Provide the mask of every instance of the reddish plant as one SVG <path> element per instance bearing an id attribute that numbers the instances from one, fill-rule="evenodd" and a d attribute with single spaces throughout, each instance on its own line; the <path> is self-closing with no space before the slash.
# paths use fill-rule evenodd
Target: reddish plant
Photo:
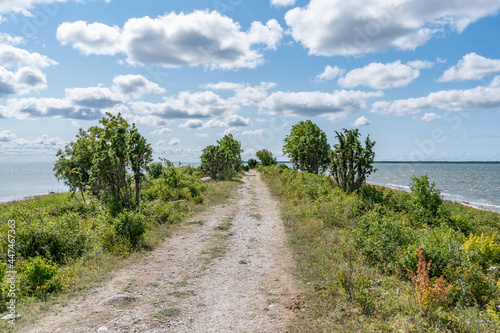
<path id="1" fill-rule="evenodd" d="M 411 269 L 407 269 L 408 274 L 414 286 L 416 299 L 423 312 L 427 315 L 445 301 L 447 295 L 451 289 L 452 285 L 447 285 L 443 277 L 442 276 L 433 280 L 429 279 L 429 272 L 432 261 L 426 262 L 422 249 L 419 249 L 418 253 L 419 261 L 417 265 L 417 271 L 415 274 Z"/>

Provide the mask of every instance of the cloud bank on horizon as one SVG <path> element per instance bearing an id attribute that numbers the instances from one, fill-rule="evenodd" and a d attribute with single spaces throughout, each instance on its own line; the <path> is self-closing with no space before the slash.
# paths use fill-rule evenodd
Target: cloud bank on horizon
<path id="1" fill-rule="evenodd" d="M 293 124 L 301 120 L 312 119 L 334 140 L 334 130 L 356 126 L 377 142 L 377 160 L 405 160 L 438 130 L 445 135 L 421 155 L 428 160 L 500 160 L 498 129 L 500 122 L 500 45 L 498 38 L 500 0 L 427 1 L 361 0 L 347 4 L 336 0 L 272 0 L 260 3 L 222 0 L 211 4 L 198 0 L 185 4 L 160 3 L 139 4 L 130 0 L 84 0 L 13 0 L 0 3 L 0 156 L 40 154 L 50 156 L 72 138 L 78 127 L 91 127 L 106 113 L 121 113 L 128 121 L 136 123 L 152 144 L 156 155 L 182 161 L 196 161 L 204 147 L 230 132 L 242 143 L 247 158 L 263 147 L 269 149 L 280 159 L 282 142 Z"/>

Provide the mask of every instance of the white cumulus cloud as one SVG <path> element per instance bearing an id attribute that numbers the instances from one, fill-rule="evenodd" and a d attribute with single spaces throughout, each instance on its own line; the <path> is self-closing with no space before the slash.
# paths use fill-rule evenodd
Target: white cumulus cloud
<path id="1" fill-rule="evenodd" d="M 362 116 L 358 118 L 350 125 L 354 127 L 359 127 L 369 125 L 371 124 L 371 121 L 367 118 L 364 116 Z"/>
<path id="2" fill-rule="evenodd" d="M 413 60 L 415 61 L 410 61 L 406 63 L 409 66 L 415 69 L 428 69 L 433 67 L 434 66 L 434 62 L 423 60 Z"/>
<path id="3" fill-rule="evenodd" d="M 253 130 L 243 131 L 241 134 L 241 135 L 246 136 L 259 136 L 263 135 L 264 130 L 262 129 L 256 129 L 258 130 Z"/>
<path id="4" fill-rule="evenodd" d="M 456 66 L 449 67 L 437 81 L 444 82 L 470 80 L 478 80 L 484 77 L 500 72 L 500 59 L 492 59 L 486 58 L 475 53 L 466 54 Z"/>
<path id="5" fill-rule="evenodd" d="M 345 70 L 340 68 L 336 66 L 333 67 L 329 65 L 327 65 L 322 73 L 318 74 L 315 79 L 316 82 L 320 82 L 326 80 L 331 80 L 336 78 L 344 74 Z"/>
<path id="6" fill-rule="evenodd" d="M 57 62 L 45 56 L 38 53 L 32 53 L 26 50 L 11 45 L 5 44 L 0 44 L 0 64 L 5 67 L 15 67 L 28 66 L 38 68 L 43 68 L 55 65 L 57 65 Z"/>
<path id="7" fill-rule="evenodd" d="M 0 99 L 10 95 L 23 95 L 33 91 L 41 90 L 47 88 L 47 83 L 46 76 L 39 69 L 31 67 L 23 67 L 14 72 L 8 70 L 4 67 L 0 66 Z"/>
<path id="8" fill-rule="evenodd" d="M 101 23 L 94 23 L 90 24 L 84 21 L 62 23 L 57 30 L 57 37 L 61 44 L 71 44 L 76 49 L 86 54 L 113 55 L 119 53 L 126 54 L 128 63 L 135 65 L 152 64 L 167 67 L 197 66 L 202 65 L 208 68 L 229 70 L 241 68 L 254 68 L 263 62 L 263 56 L 259 49 L 258 45 L 264 45 L 266 49 L 275 49 L 283 34 L 283 29 L 276 20 L 272 19 L 264 25 L 260 22 L 253 22 L 248 32 L 242 31 L 241 26 L 230 18 L 215 11 L 210 12 L 197 10 L 189 14 L 171 12 L 156 18 L 145 17 L 129 19 L 122 28 L 109 26 Z"/>
<path id="9" fill-rule="evenodd" d="M 72 44 L 74 48 L 86 55 L 94 54 L 103 55 L 112 55 L 123 51 L 123 41 L 121 29 L 116 26 L 111 27 L 101 23 L 93 23 L 89 24 L 85 21 L 77 21 L 75 22 L 67 22 L 63 23 L 58 27 L 56 35 L 62 45 Z"/>
<path id="10" fill-rule="evenodd" d="M 15 140 L 17 137 L 16 135 L 9 130 L 5 130 L 0 132 L 0 142 L 7 142 Z"/>
<path id="11" fill-rule="evenodd" d="M 425 122 L 429 122 L 437 120 L 443 118 L 439 115 L 434 113 L 425 113 L 420 120 Z"/>
<path id="12" fill-rule="evenodd" d="M 470 24 L 484 17 L 496 14 L 500 8 L 500 0 L 465 0 L 457 1 L 445 0 L 436 2 L 432 0 L 407 1 L 395 0 L 362 0 L 346 2 L 342 0 L 311 0 L 303 7 L 297 7 L 288 11 L 285 16 L 286 22 L 290 28 L 293 38 L 308 48 L 310 54 L 327 56 L 342 55 L 359 55 L 384 51 L 388 49 L 412 50 L 423 45 L 434 36 L 449 31 L 461 33 Z"/>
<path id="13" fill-rule="evenodd" d="M 415 114 L 425 110 L 435 108 L 454 111 L 473 110 L 496 108 L 500 107 L 500 78 L 496 77 L 489 86 L 478 86 L 474 88 L 460 90 L 456 89 L 450 90 L 443 90 L 431 93 L 424 97 L 394 100 L 395 101 L 378 101 L 372 104 L 372 112 L 383 114 L 393 114 L 397 116 L 401 116 L 405 114 Z"/>
<path id="14" fill-rule="evenodd" d="M 261 112 L 277 115 L 291 115 L 305 117 L 324 116 L 334 121 L 345 118 L 346 113 L 352 113 L 366 108 L 366 100 L 369 98 L 383 96 L 382 92 L 369 92 L 340 90 L 332 93 L 318 92 L 275 92 L 259 105 Z"/>
<path id="15" fill-rule="evenodd" d="M 155 83 L 148 80 L 141 75 L 122 75 L 114 78 L 113 82 L 115 87 L 121 94 L 130 96 L 134 98 L 138 98 L 146 94 L 161 94 L 165 92 L 165 90 Z"/>
<path id="16" fill-rule="evenodd" d="M 191 119 L 186 122 L 182 124 L 179 125 L 179 128 L 195 129 L 203 126 L 203 121 L 202 121 L 198 119 Z"/>
<path id="17" fill-rule="evenodd" d="M 169 145 L 178 145 L 181 141 L 181 140 L 177 138 L 173 138 L 169 141 Z"/>
<path id="18" fill-rule="evenodd" d="M 167 134 L 169 132 L 171 132 L 171 129 L 167 128 L 164 127 L 164 128 L 157 129 L 151 132 L 150 134 L 154 136 L 161 136 Z"/>
<path id="19" fill-rule="evenodd" d="M 361 85 L 368 86 L 375 89 L 384 89 L 400 87 L 404 87 L 420 76 L 419 70 L 409 67 L 411 66 L 403 65 L 399 60 L 392 63 L 385 64 L 379 63 L 371 63 L 365 67 L 352 70 L 338 80 L 339 85 L 343 87 L 350 88 Z"/>

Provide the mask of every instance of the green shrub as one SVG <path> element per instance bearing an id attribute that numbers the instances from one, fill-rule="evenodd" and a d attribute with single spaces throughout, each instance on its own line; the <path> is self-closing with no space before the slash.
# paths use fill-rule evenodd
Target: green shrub
<path id="1" fill-rule="evenodd" d="M 418 262 L 418 250 L 422 249 L 425 257 L 428 261 L 432 261 L 432 265 L 429 274 L 431 278 L 439 277 L 444 274 L 449 267 L 456 267 L 460 266 L 462 258 L 461 246 L 462 246 L 464 239 L 463 235 L 459 232 L 445 225 L 433 228 L 428 227 L 420 230 L 415 230 L 415 237 L 414 242 L 409 245 L 400 258 L 401 273 L 406 274 L 407 268 L 415 272 Z"/>
<path id="2" fill-rule="evenodd" d="M 45 258 L 39 257 L 35 257 L 26 262 L 21 264 L 18 277 L 19 279 L 19 285 L 21 293 L 31 296 L 42 298 L 51 293 L 59 291 L 64 287 L 68 280 L 64 275 L 60 273 L 58 267 Z"/>
<path id="3" fill-rule="evenodd" d="M 62 262 L 67 258 L 75 258 L 80 256 L 88 249 L 88 230 L 84 229 L 81 224 L 82 221 L 77 214 L 71 213 L 58 217 L 49 217 L 45 216 L 40 212 L 34 213 L 26 216 L 27 223 L 20 224 L 18 229 L 16 247 L 19 254 L 22 258 L 33 258 L 38 256 L 42 256 L 50 259 L 56 262 Z"/>
<path id="4" fill-rule="evenodd" d="M 247 163 L 250 169 L 254 169 L 257 166 L 258 162 L 257 160 L 253 159 L 248 159 Z"/>
<path id="5" fill-rule="evenodd" d="M 154 179 L 158 179 L 162 174 L 163 170 L 163 166 L 161 162 L 157 162 L 155 163 L 151 163 L 149 168 L 148 171 L 149 176 L 153 178 Z"/>
<path id="6" fill-rule="evenodd" d="M 131 212 L 125 210 L 125 211 L 118 216 L 114 221 L 114 227 L 117 234 L 125 238 L 129 241 L 133 248 L 135 248 L 141 239 L 146 229 L 145 225 L 143 221 L 144 217 L 139 213 Z"/>
<path id="7" fill-rule="evenodd" d="M 404 215 L 386 215 L 380 208 L 379 210 L 369 212 L 360 219 L 356 227 L 353 231 L 355 241 L 357 246 L 366 257 L 371 264 L 382 264 L 384 268 L 390 271 L 395 269 L 400 256 L 404 251 L 408 245 L 412 243 L 416 237 L 414 231 L 409 227 L 408 220 Z"/>
<path id="8" fill-rule="evenodd" d="M 453 282 L 453 287 L 451 291 L 450 300 L 453 304 L 457 304 L 461 306 L 475 306 L 476 304 L 482 307 L 489 303 L 490 301 L 498 299 L 499 293 L 499 289 L 497 285 L 497 278 L 494 272 L 487 274 L 480 264 L 468 258 L 466 258 L 460 266 L 454 266 L 449 268 L 447 272 L 447 279 Z"/>
<path id="9" fill-rule="evenodd" d="M 408 204 L 409 208 L 416 217 L 422 222 L 426 224 L 434 224 L 439 217 L 445 216 L 447 212 L 442 200 L 441 193 L 438 189 L 435 188 L 435 183 L 430 184 L 426 173 L 422 176 L 414 176 L 410 185 L 411 192 Z"/>
<path id="10" fill-rule="evenodd" d="M 7 304 L 8 298 L 7 298 L 9 291 L 9 285 L 8 283 L 4 283 L 4 278 L 6 274 L 7 268 L 7 264 L 5 263 L 0 263 L 0 313 L 1 313 L 7 310 Z"/>

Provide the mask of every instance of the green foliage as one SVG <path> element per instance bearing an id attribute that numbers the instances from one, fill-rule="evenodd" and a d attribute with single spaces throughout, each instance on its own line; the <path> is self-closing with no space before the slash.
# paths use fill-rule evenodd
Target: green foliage
<path id="1" fill-rule="evenodd" d="M 258 162 L 257 160 L 253 159 L 248 159 L 247 163 L 249 168 L 252 169 L 253 169 L 257 166 Z"/>
<path id="2" fill-rule="evenodd" d="M 152 180 L 148 188 L 144 191 L 143 196 L 147 201 L 156 200 L 160 200 L 165 202 L 169 201 L 184 200 L 193 200 L 197 203 L 202 203 L 204 199 L 202 195 L 208 186 L 200 181 L 200 174 L 198 170 L 189 166 L 183 168 L 175 167 L 173 163 L 165 159 L 161 159 L 164 163 L 161 176 L 157 179 Z"/>
<path id="3" fill-rule="evenodd" d="M 302 121 L 292 127 L 290 134 L 284 139 L 283 153 L 289 157 L 290 161 L 294 166 L 297 169 L 305 172 L 317 174 L 324 171 L 327 168 L 330 161 L 330 147 L 327 142 L 326 134 L 315 124 L 311 120 Z"/>
<path id="4" fill-rule="evenodd" d="M 473 261 L 480 264 L 485 269 L 500 263 L 500 243 L 497 235 L 491 235 L 489 236 L 482 234 L 479 236 L 475 236 L 471 233 L 469 237 L 462 246 L 462 250 L 464 254 Z"/>
<path id="5" fill-rule="evenodd" d="M 47 296 L 48 294 L 62 290 L 67 282 L 68 278 L 64 275 L 60 273 L 58 267 L 42 257 L 35 257 L 27 262 L 23 263 L 19 271 L 19 285 L 21 293 L 30 296 L 34 296 L 40 298 Z"/>
<path id="6" fill-rule="evenodd" d="M 152 159 L 152 148 L 140 134 L 134 125 L 130 126 L 120 115 L 114 116 L 108 113 L 105 118 L 100 120 L 101 127 L 95 126 L 86 131 L 80 129 L 77 140 L 69 144 L 57 153 L 58 159 L 54 165 L 55 176 L 66 183 L 72 191 L 78 188 L 84 201 L 84 189 L 89 186 L 93 194 L 105 199 L 119 211 L 121 207 L 129 209 L 139 206 L 141 185 L 144 175 Z M 135 185 L 133 189 L 131 183 Z"/>
<path id="7" fill-rule="evenodd" d="M 409 226 L 404 216 L 398 215 L 387 215 L 380 210 L 369 212 L 361 218 L 353 232 L 354 237 L 357 247 L 370 263 L 374 265 L 381 265 L 381 268 L 392 272 L 396 271 L 399 257 L 409 244 L 413 242 L 416 237 L 415 233 Z"/>
<path id="8" fill-rule="evenodd" d="M 407 246 L 400 258 L 401 271 L 403 275 L 407 269 L 415 271 L 418 263 L 418 250 L 421 249 L 425 257 L 428 261 L 432 261 L 432 266 L 429 273 L 431 279 L 445 274 L 450 267 L 455 267 L 460 266 L 462 258 L 461 247 L 465 237 L 459 232 L 445 225 L 441 225 L 435 228 L 427 228 L 418 230 L 417 236 L 415 240 Z"/>
<path id="9" fill-rule="evenodd" d="M 222 139 L 217 141 L 217 145 L 210 145 L 204 148 L 201 157 L 201 168 L 204 173 L 216 180 L 221 180 L 230 179 L 238 173 L 241 170 L 243 166 L 241 158 L 241 154 L 243 151 L 241 148 L 241 143 L 233 138 L 232 134 L 227 134 Z"/>
<path id="10" fill-rule="evenodd" d="M 148 171 L 149 176 L 153 178 L 154 179 L 158 179 L 162 174 L 163 170 L 163 166 L 161 162 L 157 162 L 155 163 L 151 163 L 151 164 Z"/>
<path id="11" fill-rule="evenodd" d="M 354 331 L 391 331 L 395 330 L 436 332 L 441 331 L 486 332 L 493 322 L 500 327 L 500 269 L 500 240 L 497 236 L 500 232 L 500 214 L 472 209 L 455 203 L 443 202 L 437 189 L 426 181 L 420 182 L 413 194 L 365 184 L 357 192 L 345 193 L 328 177 L 282 169 L 277 166 L 267 167 L 260 166 L 259 171 L 275 195 L 282 200 L 284 223 L 290 235 L 290 244 L 295 251 L 301 280 L 310 282 L 313 288 L 305 292 L 308 302 L 303 325 L 294 331 L 339 331 L 347 329 Z M 424 262 L 418 255 L 420 249 L 425 262 L 426 272 L 422 269 Z M 476 323 L 477 329 L 472 330 L 472 317 Z M 480 320 L 489 321 L 488 325 L 481 325 Z M 470 319 L 470 325 L 461 321 Z M 409 277 L 407 269 L 414 273 Z"/>
<path id="12" fill-rule="evenodd" d="M 352 130 L 343 129 L 343 132 L 340 133 L 336 131 L 336 136 L 339 141 L 331 152 L 331 161 L 330 166 L 332 175 L 335 179 L 339 187 L 345 192 L 351 192 L 358 191 L 366 180 L 367 176 L 374 172 L 373 163 L 375 154 L 372 150 L 375 142 L 370 141 L 369 136 L 365 140 L 364 148 L 358 138 L 360 134 L 358 129 L 350 129 Z"/>
<path id="13" fill-rule="evenodd" d="M 411 193 L 408 204 L 409 208 L 421 222 L 428 224 L 436 223 L 436 220 L 440 217 L 445 216 L 447 212 L 444 206 L 440 191 L 435 188 L 435 183 L 430 184 L 426 174 L 419 177 L 415 176 L 413 177 L 410 185 Z"/>
<path id="14" fill-rule="evenodd" d="M 72 258 L 79 257 L 88 248 L 88 244 L 90 237 L 87 231 L 80 224 L 81 221 L 76 213 L 68 213 L 61 216 L 54 217 L 50 216 L 45 212 L 26 212 L 22 213 L 18 211 L 15 214 L 16 221 L 24 221 L 25 223 L 19 223 L 19 227 L 17 234 L 16 248 L 19 254 L 23 258 L 33 258 L 38 256 L 42 256 L 50 259 L 56 262 L 62 262 L 68 258 Z"/>
<path id="15" fill-rule="evenodd" d="M 63 150 L 59 150 L 57 154 L 58 159 L 54 165 L 54 170 L 56 178 L 63 181 L 69 187 L 72 192 L 78 190 L 82 196 L 82 200 L 86 200 L 84 195 L 86 186 L 90 185 L 91 170 L 93 161 L 93 154 L 97 139 L 98 128 L 92 128 L 87 132 L 80 128 L 79 132 L 76 136 L 76 141 L 67 144 Z"/>
<path id="16" fill-rule="evenodd" d="M 133 248 L 137 247 L 138 244 L 146 230 L 146 227 L 143 221 L 144 217 L 140 214 L 132 212 L 125 210 L 114 220 L 114 227 L 117 234 L 125 238 L 129 241 Z"/>
<path id="17" fill-rule="evenodd" d="M 447 272 L 448 278 L 452 281 L 456 281 L 451 291 L 450 301 L 460 307 L 469 307 L 477 305 L 483 307 L 490 302 L 498 301 L 499 292 L 498 281 L 498 275 L 494 272 L 488 272 L 483 269 L 480 264 L 471 260 L 466 258 L 460 266 L 453 266 L 449 268 Z"/>
<path id="18" fill-rule="evenodd" d="M 263 149 L 255 153 L 257 157 L 260 160 L 262 165 L 265 166 L 275 165 L 277 163 L 276 159 L 271 152 L 266 149 Z"/>

